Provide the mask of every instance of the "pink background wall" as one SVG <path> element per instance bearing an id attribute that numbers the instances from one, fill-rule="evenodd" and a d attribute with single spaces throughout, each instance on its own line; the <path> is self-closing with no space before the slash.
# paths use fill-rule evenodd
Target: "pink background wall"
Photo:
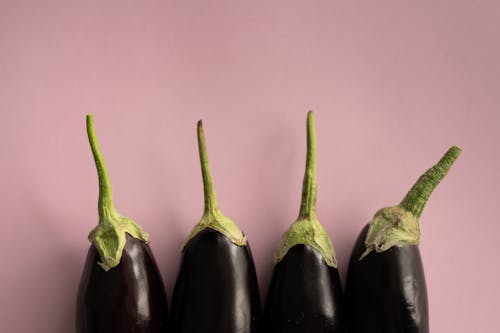
<path id="1" fill-rule="evenodd" d="M 305 154 L 305 111 L 315 109 L 318 140 L 319 216 L 334 241 L 344 279 L 348 257 L 357 233 L 379 207 L 398 203 L 418 175 L 438 159 L 449 146 L 457 144 L 465 150 L 448 177 L 436 191 L 422 217 L 422 252 L 428 281 L 432 332 L 497 332 L 500 292 L 500 227 L 498 203 L 500 196 L 499 116 L 500 76 L 500 4 L 496 1 L 302 1 L 227 1 L 223 2 L 185 1 L 0 1 L 0 152 L 1 198 L 0 332 L 73 332 L 75 294 L 88 246 L 87 235 L 97 222 L 97 178 L 85 132 L 85 113 L 94 113 L 97 131 L 109 168 L 118 211 L 135 219 L 152 235 L 152 246 L 170 294 L 177 271 L 181 244 L 202 213 L 202 190 L 195 134 L 195 122 L 203 117 L 215 184 L 222 209 L 242 226 L 251 242 L 263 292 L 267 290 L 274 251 L 283 231 L 297 217 Z"/>

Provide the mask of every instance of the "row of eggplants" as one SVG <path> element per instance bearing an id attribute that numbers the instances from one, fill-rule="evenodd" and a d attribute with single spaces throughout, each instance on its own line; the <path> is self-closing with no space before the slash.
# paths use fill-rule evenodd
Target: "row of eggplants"
<path id="1" fill-rule="evenodd" d="M 315 128 L 313 114 L 309 111 L 307 119 L 307 156 L 300 211 L 298 218 L 285 233 L 277 251 L 274 269 L 262 317 L 256 273 L 247 238 L 234 222 L 223 214 L 218 206 L 209 168 L 202 123 L 198 123 L 197 131 L 205 200 L 204 213 L 199 223 L 194 227 L 183 248 L 180 269 L 175 286 L 169 315 L 163 282 L 148 243 L 148 235 L 133 220 L 118 213 L 114 207 L 108 174 L 95 134 L 92 115 L 87 115 L 87 131 L 99 178 L 98 225 L 88 236 L 91 242 L 78 292 L 76 325 L 78 333 L 124 332 L 219 333 L 296 333 L 350 332 L 355 333 L 382 332 L 386 333 L 429 332 L 426 286 L 418 245 L 420 236 L 419 218 L 431 193 L 446 174 L 461 151 L 458 147 L 451 147 L 438 163 L 424 173 L 398 205 L 380 209 L 361 232 L 353 250 L 348 271 L 345 298 L 342 291 L 334 249 L 326 231 L 317 219 L 315 206 L 317 193 Z"/>

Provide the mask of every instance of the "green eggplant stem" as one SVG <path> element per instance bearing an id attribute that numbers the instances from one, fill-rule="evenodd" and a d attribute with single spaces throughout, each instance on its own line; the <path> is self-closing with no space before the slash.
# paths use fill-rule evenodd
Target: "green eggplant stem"
<path id="1" fill-rule="evenodd" d="M 316 161 L 316 144 L 315 121 L 312 111 L 309 111 L 307 117 L 307 144 L 306 167 L 303 183 L 301 206 L 299 215 L 299 219 L 308 219 L 316 217 L 316 211 L 315 204 L 316 206 L 317 188 Z"/>
<path id="2" fill-rule="evenodd" d="M 247 239 L 239 227 L 229 218 L 222 213 L 218 207 L 214 186 L 210 171 L 207 150 L 204 136 L 202 120 L 199 120 L 197 124 L 197 135 L 203 183 L 204 193 L 204 212 L 199 223 L 195 225 L 187 239 L 186 244 L 200 232 L 208 228 L 219 232 L 225 236 L 234 244 L 239 246 L 243 246 L 247 245 Z"/>
<path id="3" fill-rule="evenodd" d="M 199 153 L 203 183 L 204 193 L 204 208 L 205 214 L 213 214 L 219 211 L 215 192 L 212 178 L 209 166 L 208 155 L 204 136 L 202 120 L 199 120 L 197 124 L 197 133 L 198 141 Z"/>
<path id="4" fill-rule="evenodd" d="M 111 185 L 105 162 L 101 151 L 98 142 L 95 131 L 93 117 L 90 113 L 86 118 L 87 132 L 98 175 L 99 189 L 98 211 L 101 223 L 104 219 L 101 218 L 110 213 L 112 214 L 116 212 L 112 197 Z"/>
<path id="5" fill-rule="evenodd" d="M 462 150 L 458 147 L 454 146 L 449 149 L 439 161 L 438 163 L 429 169 L 422 175 L 419 178 L 407 194 L 400 204 L 401 207 L 410 212 L 419 219 L 431 194 L 437 186 L 446 175 L 453 164 L 460 154 Z"/>
<path id="6" fill-rule="evenodd" d="M 276 263 L 279 263 L 293 246 L 301 244 L 307 245 L 313 248 L 319 252 L 328 266 L 336 268 L 337 264 L 335 253 L 331 240 L 323 226 L 319 222 L 316 215 L 317 182 L 316 175 L 316 141 L 315 124 L 313 112 L 309 111 L 307 115 L 307 142 L 306 169 L 303 182 L 301 205 L 299 215 L 296 221 L 292 223 L 283 236 L 280 244 L 276 253 Z"/>
<path id="7" fill-rule="evenodd" d="M 93 120 L 93 116 L 89 114 L 86 118 L 87 132 L 92 152 L 98 173 L 99 187 L 99 195 L 98 206 L 99 220 L 98 225 L 89 233 L 89 239 L 99 253 L 101 261 L 97 263 L 106 271 L 115 267 L 120 263 L 124 247 L 125 247 L 127 234 L 146 243 L 149 243 L 149 237 L 136 222 L 127 217 L 121 215 L 116 211 L 113 203 L 111 186 L 105 163 L 96 137 Z"/>
<path id="8" fill-rule="evenodd" d="M 366 250 L 361 256 L 359 260 L 361 260 L 374 250 L 379 253 L 386 251 L 394 246 L 414 245 L 418 245 L 420 240 L 420 224 L 419 220 L 426 203 L 435 188 L 445 176 L 461 152 L 460 148 L 453 145 L 444 155 L 437 164 L 430 168 L 419 178 L 399 205 L 391 207 L 386 207 L 379 210 L 370 221 L 369 226 L 365 239 L 365 244 Z"/>

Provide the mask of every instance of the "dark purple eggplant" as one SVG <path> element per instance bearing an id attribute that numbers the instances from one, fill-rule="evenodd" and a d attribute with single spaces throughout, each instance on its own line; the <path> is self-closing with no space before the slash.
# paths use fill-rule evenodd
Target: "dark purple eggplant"
<path id="1" fill-rule="evenodd" d="M 307 121 L 307 152 L 306 171 L 304 176 L 301 208 L 297 221 L 291 225 L 285 234 L 276 255 L 276 262 L 273 272 L 264 310 L 263 325 L 263 333 L 339 333 L 344 331 L 343 296 L 333 245 L 325 230 L 316 217 L 316 198 L 317 192 L 316 169 L 316 143 L 313 113 L 309 111 Z"/>
<path id="2" fill-rule="evenodd" d="M 363 228 L 354 246 L 351 257 L 347 276 L 346 289 L 347 333 L 429 333 L 427 292 L 423 266 L 418 246 L 420 238 L 420 216 L 431 193 L 445 176 L 461 151 L 459 147 L 451 147 L 437 164 L 425 172 L 417 181 L 399 205 L 382 209 L 378 211 L 368 225 Z"/>
<path id="3" fill-rule="evenodd" d="M 171 331 L 175 333 L 257 333 L 260 322 L 260 299 L 256 273 L 249 245 L 245 236 L 235 223 L 223 214 L 218 207 L 209 167 L 202 125 L 199 120 L 197 128 L 199 151 L 204 189 L 205 202 L 204 213 L 200 221 L 193 229 L 183 249 L 179 272 L 174 289 L 170 317 Z"/>
<path id="4" fill-rule="evenodd" d="M 99 198 L 98 205 L 99 221 L 98 226 L 89 234 L 89 239 L 92 244 L 89 249 L 79 287 L 77 299 L 76 328 L 77 333 L 155 333 L 166 332 L 168 315 L 167 300 L 162 279 L 149 245 L 149 236 L 132 219 L 122 216 L 115 210 L 112 198 L 111 187 L 104 160 L 96 139 L 92 115 L 87 115 L 87 131 L 99 178 Z"/>

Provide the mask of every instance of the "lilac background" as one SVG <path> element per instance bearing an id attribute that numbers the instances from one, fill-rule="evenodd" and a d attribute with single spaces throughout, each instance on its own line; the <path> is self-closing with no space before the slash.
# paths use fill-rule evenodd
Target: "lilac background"
<path id="1" fill-rule="evenodd" d="M 448 176 L 434 194 L 423 215 L 421 248 L 428 282 L 432 332 L 497 332 L 500 271 L 499 262 L 500 225 L 498 208 L 500 171 L 499 165 L 500 9 L 499 1 L 216 1 L 4 1 L 0 1 L 0 108 L 2 119 L 0 138 L 1 209 L 0 332 L 73 332 L 75 294 L 88 246 L 87 235 L 97 222 L 97 178 L 86 136 L 84 114 L 94 113 L 97 131 L 108 165 L 118 210 L 139 222 L 152 235 L 152 246 L 170 294 L 177 271 L 181 244 L 201 215 L 203 201 L 194 123 L 203 117 L 214 179 L 221 208 L 241 226 L 251 241 L 263 293 L 267 290 L 273 254 L 282 233 L 297 216 L 304 165 L 306 110 L 315 109 L 318 139 L 319 217 L 333 239 L 344 279 L 350 250 L 358 232 L 378 208 L 398 203 L 417 177 L 455 143 L 465 150 Z"/>

